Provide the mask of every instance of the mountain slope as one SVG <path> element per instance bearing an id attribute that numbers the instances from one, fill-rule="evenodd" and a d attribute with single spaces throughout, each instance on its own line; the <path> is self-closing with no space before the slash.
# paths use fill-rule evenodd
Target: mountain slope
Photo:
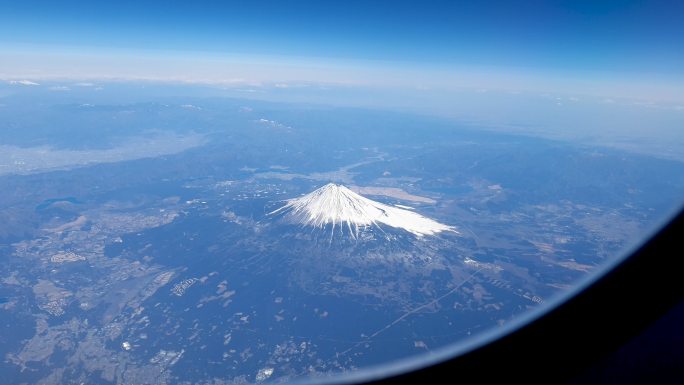
<path id="1" fill-rule="evenodd" d="M 360 195 L 341 185 L 330 183 L 304 196 L 288 200 L 284 206 L 270 214 L 281 214 L 294 223 L 321 228 L 332 225 L 332 232 L 336 227 L 347 228 L 352 236 L 356 238 L 361 230 L 371 227 L 381 228 L 380 224 L 407 231 L 417 236 L 432 235 L 445 231 L 456 231 L 453 227 L 445 225 L 409 210 L 406 210 L 376 202 Z"/>

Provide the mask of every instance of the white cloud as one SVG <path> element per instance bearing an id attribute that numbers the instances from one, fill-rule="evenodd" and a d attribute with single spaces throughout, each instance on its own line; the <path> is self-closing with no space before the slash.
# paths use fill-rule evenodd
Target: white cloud
<path id="1" fill-rule="evenodd" d="M 614 72 L 599 73 L 586 76 L 581 73 L 559 73 L 517 68 L 497 67 L 421 65 L 365 60 L 224 54 L 200 56 L 177 52 L 133 50 L 111 50 L 107 52 L 40 50 L 17 50 L 0 53 L 0 79 L 14 80 L 15 84 L 32 85 L 34 81 L 22 81 L 17 79 L 33 79 L 37 81 L 72 81 L 74 86 L 95 87 L 103 82 L 118 81 L 144 81 L 195 84 L 204 84 L 252 94 L 265 93 L 278 89 L 282 93 L 290 89 L 305 87 L 367 87 L 377 89 L 428 89 L 437 92 L 468 90 L 537 93 L 542 92 L 585 97 L 643 99 L 680 104 L 684 101 L 684 79 L 644 74 L 636 77 Z"/>
<path id="2" fill-rule="evenodd" d="M 8 82 L 10 83 L 8 84 L 16 85 L 35 86 L 37 86 L 41 84 L 28 80 L 12 80 Z"/>
<path id="3" fill-rule="evenodd" d="M 274 120 L 271 120 L 262 118 L 254 121 L 257 122 L 257 123 L 275 128 L 287 129 L 291 129 L 292 128 Z"/>

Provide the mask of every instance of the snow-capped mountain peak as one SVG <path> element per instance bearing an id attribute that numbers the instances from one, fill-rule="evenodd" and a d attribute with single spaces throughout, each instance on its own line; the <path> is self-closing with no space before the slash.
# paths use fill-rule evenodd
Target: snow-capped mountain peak
<path id="1" fill-rule="evenodd" d="M 348 228 L 352 236 L 356 236 L 361 228 L 384 225 L 405 230 L 417 236 L 432 235 L 444 231 L 456 231 L 453 227 L 442 224 L 412 211 L 391 206 L 368 199 L 352 191 L 344 186 L 330 183 L 314 191 L 301 197 L 288 200 L 284 206 L 270 214 L 282 214 L 295 223 L 322 228 L 328 225 L 332 225 L 333 233 L 337 225 L 343 228 Z"/>

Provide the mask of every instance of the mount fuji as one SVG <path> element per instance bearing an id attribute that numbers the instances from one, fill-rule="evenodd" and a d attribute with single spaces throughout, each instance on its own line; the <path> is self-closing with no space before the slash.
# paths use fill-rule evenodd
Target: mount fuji
<path id="1" fill-rule="evenodd" d="M 454 227 L 443 224 L 412 211 L 391 206 L 366 198 L 341 185 L 330 183 L 310 193 L 300 197 L 288 200 L 284 206 L 270 213 L 274 215 L 283 215 L 285 219 L 292 223 L 321 229 L 331 226 L 333 235 L 337 227 L 342 233 L 347 228 L 352 238 L 358 238 L 360 231 L 377 228 L 383 231 L 381 225 L 404 230 L 418 237 L 435 234 L 446 231 L 457 232 Z"/>

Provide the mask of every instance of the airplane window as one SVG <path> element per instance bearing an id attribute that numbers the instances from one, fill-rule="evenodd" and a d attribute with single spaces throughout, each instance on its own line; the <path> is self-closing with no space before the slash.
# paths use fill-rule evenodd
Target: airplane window
<path id="1" fill-rule="evenodd" d="M 0 376 L 10 384 L 223 384 L 310 381 L 363 381 L 363 376 L 406 372 L 492 342 L 575 296 L 621 261 L 678 212 L 684 202 L 684 69 L 682 14 L 659 2 L 485 2 L 310 1 L 194 2 L 120 1 L 109 4 L 73 1 L 0 3 Z"/>

